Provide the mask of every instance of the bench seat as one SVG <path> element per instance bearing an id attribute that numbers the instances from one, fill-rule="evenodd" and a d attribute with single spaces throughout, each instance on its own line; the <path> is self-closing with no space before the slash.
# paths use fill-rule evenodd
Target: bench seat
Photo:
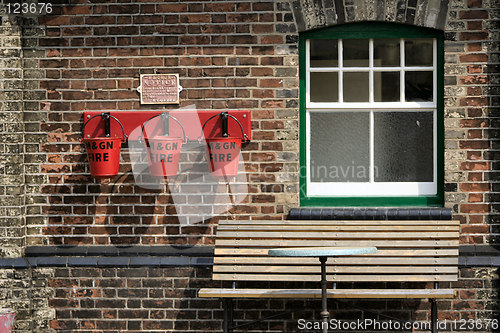
<path id="1" fill-rule="evenodd" d="M 346 299 L 352 298 L 369 299 L 417 299 L 440 298 L 455 298 L 455 290 L 451 289 L 327 289 L 327 297 L 331 298 Z M 321 289 L 251 289 L 243 288 L 239 289 L 225 288 L 204 288 L 199 291 L 199 297 L 212 298 L 285 298 L 293 299 L 304 298 L 311 299 L 316 298 L 321 299 Z"/>

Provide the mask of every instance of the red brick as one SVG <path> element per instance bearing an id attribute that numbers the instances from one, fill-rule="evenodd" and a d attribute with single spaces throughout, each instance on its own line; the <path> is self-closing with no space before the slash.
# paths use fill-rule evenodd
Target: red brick
<path id="1" fill-rule="evenodd" d="M 479 53 L 477 54 L 467 54 L 459 56 L 459 59 L 461 63 L 471 63 L 484 62 L 488 62 L 488 55 L 486 54 Z"/>
<path id="2" fill-rule="evenodd" d="M 470 193 L 468 202 L 472 203 L 483 202 L 483 195 L 479 193 Z"/>
<path id="3" fill-rule="evenodd" d="M 488 11 L 484 10 L 471 10 L 467 11 L 460 11 L 459 16 L 462 19 L 487 19 L 488 17 Z"/>
<path id="4" fill-rule="evenodd" d="M 487 106 L 489 103 L 489 98 L 487 97 L 470 97 L 466 98 L 460 98 L 460 105 L 463 106 Z"/>
<path id="5" fill-rule="evenodd" d="M 482 6 L 482 2 L 484 1 L 481 0 L 468 0 L 467 2 L 467 6 L 470 8 L 478 8 Z"/>
<path id="6" fill-rule="evenodd" d="M 483 28 L 483 21 L 467 21 L 467 30 L 482 30 Z"/>
<path id="7" fill-rule="evenodd" d="M 282 87 L 283 85 L 283 80 L 279 79 L 261 79 L 260 82 L 259 87 L 268 88 L 275 88 Z"/>
<path id="8" fill-rule="evenodd" d="M 283 65 L 283 58 L 281 57 L 262 57 L 260 60 L 260 64 L 265 66 L 274 65 L 279 66 Z"/>
<path id="9" fill-rule="evenodd" d="M 187 12 L 187 5 L 185 4 L 157 4 L 156 7 L 156 14 L 165 13 Z"/>
<path id="10" fill-rule="evenodd" d="M 488 40 L 488 32 L 484 31 L 479 31 L 481 32 L 460 32 L 459 35 L 459 40 L 467 41 L 478 40 Z"/>
<path id="11" fill-rule="evenodd" d="M 95 25 L 111 25 L 116 24 L 116 16 L 108 16 L 102 15 L 100 16 L 89 16 L 85 17 L 85 21 L 86 25 L 92 26 Z"/>
<path id="12" fill-rule="evenodd" d="M 489 213 L 490 211 L 490 206 L 487 204 L 461 204 L 459 209 L 461 213 L 478 214 L 482 214 Z"/>
<path id="13" fill-rule="evenodd" d="M 66 15 L 75 15 L 92 14 L 92 7 L 89 5 L 64 5 L 66 6 L 61 6 L 62 13 Z"/>
<path id="14" fill-rule="evenodd" d="M 490 184 L 486 183 L 464 183 L 460 184 L 460 190 L 464 192 L 486 192 L 490 190 Z"/>
<path id="15" fill-rule="evenodd" d="M 473 141 L 460 141 L 459 144 L 460 148 L 463 149 L 488 149 L 490 146 L 490 142 L 486 140 L 475 140 Z"/>
<path id="16" fill-rule="evenodd" d="M 480 87 L 467 87 L 467 95 L 471 96 L 478 95 L 482 95 L 482 88 Z"/>
<path id="17" fill-rule="evenodd" d="M 480 160 L 482 157 L 482 153 L 479 151 L 467 151 L 467 159 L 470 160 Z M 473 165 L 461 165 L 464 167 L 468 167 L 475 168 L 475 170 L 477 170 L 477 166 Z"/>
<path id="18" fill-rule="evenodd" d="M 487 84 L 489 81 L 489 77 L 486 75 L 468 75 L 470 76 L 460 77 L 459 78 L 459 82 L 462 84 L 469 85 L 467 84 L 476 85 Z"/>
<path id="19" fill-rule="evenodd" d="M 70 23 L 70 16 L 64 15 L 59 15 L 55 16 L 49 15 L 45 15 L 47 16 L 41 16 L 39 19 L 39 24 L 49 26 L 69 25 Z"/>
<path id="20" fill-rule="evenodd" d="M 486 119 L 461 119 L 460 122 L 460 127 L 471 128 L 481 128 L 489 126 L 489 121 Z"/>
<path id="21" fill-rule="evenodd" d="M 78 36 L 85 35 L 91 35 L 92 31 L 92 28 L 88 27 L 68 27 L 62 29 L 62 34 L 64 35 L 71 36 L 80 35 Z"/>
<path id="22" fill-rule="evenodd" d="M 262 36 L 260 39 L 260 43 L 263 44 L 283 44 L 284 38 L 282 35 L 270 35 L 266 36 Z"/>

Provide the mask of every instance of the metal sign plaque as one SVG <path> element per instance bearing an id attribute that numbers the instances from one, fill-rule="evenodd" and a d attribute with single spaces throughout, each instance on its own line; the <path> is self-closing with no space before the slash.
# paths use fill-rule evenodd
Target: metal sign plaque
<path id="1" fill-rule="evenodd" d="M 140 78 L 140 86 L 136 89 L 140 92 L 141 104 L 179 104 L 179 94 L 182 88 L 179 84 L 179 74 L 142 74 Z"/>

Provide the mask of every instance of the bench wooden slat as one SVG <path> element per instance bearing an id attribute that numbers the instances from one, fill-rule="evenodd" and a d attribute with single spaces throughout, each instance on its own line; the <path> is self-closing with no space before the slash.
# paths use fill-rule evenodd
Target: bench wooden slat
<path id="1" fill-rule="evenodd" d="M 292 239 L 296 238 L 301 239 L 319 239 L 323 240 L 332 239 L 367 239 L 371 240 L 382 239 L 448 239 L 457 239 L 459 236 L 458 232 L 427 232 L 423 233 L 411 232 L 356 232 L 325 231 L 321 232 L 312 232 L 304 231 L 300 232 L 292 231 L 288 231 L 286 234 L 287 239 Z M 222 230 L 217 233 L 218 239 L 243 239 L 247 238 L 272 239 L 277 238 L 282 239 L 285 234 L 283 231 L 257 231 L 243 231 L 226 231 Z"/>
<path id="2" fill-rule="evenodd" d="M 435 250 L 409 249 L 402 249 L 392 250 L 382 249 L 378 248 L 377 254 L 371 254 L 363 255 L 363 257 L 370 257 L 393 256 L 416 257 L 426 257 L 430 256 L 432 257 L 436 256 L 441 257 L 455 257 L 459 255 L 458 249 L 441 249 Z M 242 248 L 222 248 L 216 247 L 214 250 L 214 255 L 219 256 L 227 255 L 236 256 L 261 256 L 263 255 L 267 257 L 267 253 L 268 249 Z M 354 258 L 353 256 L 348 258 Z"/>
<path id="3" fill-rule="evenodd" d="M 320 225 L 308 225 L 304 226 L 300 225 L 252 225 L 240 225 L 233 224 L 229 225 L 222 225 L 217 228 L 220 231 L 256 231 L 260 230 L 265 231 L 299 231 L 303 232 L 316 231 L 340 231 L 338 232 L 349 231 L 363 232 L 370 231 L 415 231 L 424 232 L 431 231 L 429 232 L 442 231 L 458 231 L 459 226 L 441 225 L 378 225 L 347 225 L 343 226 L 335 225 L 330 226 Z"/>
<path id="4" fill-rule="evenodd" d="M 453 298 L 456 292 L 452 289 L 327 289 L 327 296 L 330 298 L 362 298 L 366 299 L 370 298 L 381 299 L 402 299 L 449 298 Z M 204 288 L 199 291 L 199 297 L 222 298 L 321 298 L 321 291 L 318 289 L 238 289 L 222 288 L 218 289 L 212 288 Z"/>
<path id="5" fill-rule="evenodd" d="M 457 274 L 423 275 L 425 274 L 415 275 L 410 275 L 406 274 L 398 275 L 369 274 L 363 275 L 327 275 L 327 281 L 368 282 L 428 282 L 453 281 L 457 281 Z M 278 274 L 262 274 L 222 273 L 213 273 L 213 280 L 249 281 L 320 281 L 319 275 Z"/>
<path id="6" fill-rule="evenodd" d="M 402 241 L 398 240 L 382 241 L 378 240 L 344 240 L 340 241 L 334 240 L 302 240 L 272 239 L 264 240 L 258 239 L 254 240 L 250 239 L 239 240 L 229 239 L 217 239 L 214 246 L 243 246 L 264 247 L 268 248 L 275 247 L 299 247 L 320 246 L 331 247 L 329 246 L 350 247 L 368 247 L 373 246 L 385 248 L 397 247 L 414 248 L 458 247 L 458 240 L 425 240 L 421 241 L 417 240 Z"/>
<path id="7" fill-rule="evenodd" d="M 377 220 L 289 220 L 285 221 L 281 220 L 223 220 L 218 223 L 220 226 L 225 225 L 237 225 L 241 226 L 246 225 L 382 225 L 380 224 L 389 225 L 446 225 L 455 226 L 459 225 L 456 220 L 389 220 L 385 221 Z"/>
<path id="8" fill-rule="evenodd" d="M 456 260 L 453 258 L 438 258 L 412 257 L 404 258 L 396 257 L 376 258 L 354 257 L 339 257 L 337 258 L 328 258 L 327 263 L 329 265 L 382 265 L 452 265 L 456 266 Z M 241 264 L 280 264 L 297 263 L 297 258 L 277 257 L 214 257 L 214 264 L 219 265 L 240 263 Z M 304 265 L 318 265 L 318 259 L 314 258 L 301 258 L 300 264 Z"/>
<path id="9" fill-rule="evenodd" d="M 363 273 L 370 274 L 390 274 L 401 273 L 410 274 L 440 274 L 445 273 L 450 274 L 454 274 L 458 273 L 458 268 L 450 266 L 414 266 L 410 267 L 392 266 L 343 266 L 331 265 L 326 268 L 327 273 L 335 273 L 339 274 L 350 273 L 359 274 Z M 231 265 L 218 265 L 213 267 L 213 272 L 222 273 L 229 273 L 233 272 L 242 273 L 287 273 L 308 274 L 312 273 L 316 274 L 320 274 L 320 269 L 319 265 L 313 266 L 302 266 L 300 262 L 296 262 L 297 265 L 291 266 L 248 265 L 243 266 Z"/>

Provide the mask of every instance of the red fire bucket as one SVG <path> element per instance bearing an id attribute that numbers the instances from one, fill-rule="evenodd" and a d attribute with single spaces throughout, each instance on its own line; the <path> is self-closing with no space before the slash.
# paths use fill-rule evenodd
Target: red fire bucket
<path id="1" fill-rule="evenodd" d="M 15 316 L 15 311 L 11 309 L 0 309 L 0 333 L 11 333 L 13 329 L 14 322 Z"/>
<path id="2" fill-rule="evenodd" d="M 176 121 L 182 129 L 184 138 L 172 137 L 165 135 L 156 136 L 152 138 L 145 138 L 145 140 L 150 171 L 151 176 L 162 177 L 176 176 L 178 172 L 180 154 L 183 143 L 187 142 L 187 139 L 184 128 L 180 122 L 175 118 L 166 113 L 161 113 L 163 114 L 156 115 L 147 120 L 142 127 L 142 133 L 144 133 L 144 127 L 150 120 L 159 116 L 163 117 L 164 120 L 170 118 Z"/>
<path id="3" fill-rule="evenodd" d="M 228 138 L 219 137 L 215 138 L 206 138 L 207 146 L 207 154 L 209 159 L 210 171 L 212 176 L 219 177 L 236 176 L 238 172 L 238 167 L 242 142 L 241 138 Z"/>
<path id="4" fill-rule="evenodd" d="M 85 128 L 89 121 L 98 116 L 102 116 L 104 120 L 107 117 L 112 118 L 118 122 L 122 128 L 123 138 L 111 137 L 106 137 L 84 138 L 82 140 L 86 148 L 90 171 L 91 175 L 95 178 L 109 178 L 118 174 L 120 162 L 121 143 L 126 141 L 127 137 L 123 127 L 119 120 L 108 114 L 100 114 L 89 119 L 84 125 Z"/>
<path id="5" fill-rule="evenodd" d="M 222 130 L 221 133 L 222 137 L 213 137 L 205 138 L 207 145 L 207 155 L 210 168 L 210 172 L 213 177 L 231 177 L 237 175 L 242 141 L 248 140 L 248 136 L 245 134 L 242 126 L 238 119 L 226 112 L 222 112 L 207 119 L 202 128 L 202 132 L 199 140 L 201 140 L 205 134 L 204 131 L 205 127 L 210 120 L 218 116 L 220 117 Z M 242 138 L 238 137 L 230 137 L 228 133 L 228 121 L 230 117 L 238 123 L 242 134 Z"/>
<path id="6" fill-rule="evenodd" d="M 123 140 L 122 138 L 113 138 L 100 137 L 96 138 L 87 138 L 83 139 L 87 152 L 90 170 L 91 175 L 96 178 L 107 178 L 112 177 L 118 174 L 120 162 L 120 158 L 121 144 Z"/>
<path id="7" fill-rule="evenodd" d="M 146 139 L 148 148 L 148 157 L 150 172 L 152 176 L 162 177 L 173 176 L 177 175 L 181 148 L 183 143 L 183 139 L 179 138 L 163 136 L 157 136 L 150 139 Z"/>

